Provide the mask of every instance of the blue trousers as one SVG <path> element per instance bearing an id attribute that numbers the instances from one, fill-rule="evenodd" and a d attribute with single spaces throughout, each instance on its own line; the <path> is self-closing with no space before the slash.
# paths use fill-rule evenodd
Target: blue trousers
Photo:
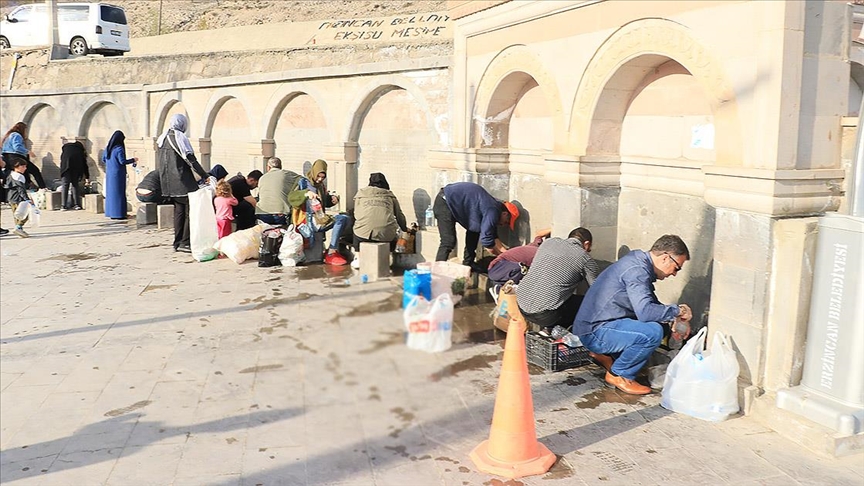
<path id="1" fill-rule="evenodd" d="M 633 380 L 641 368 L 645 366 L 650 356 L 660 344 L 664 335 L 663 327 L 659 323 L 653 322 L 644 322 L 633 319 L 620 319 L 603 323 L 591 333 L 579 336 L 583 344 L 589 351 L 600 354 L 612 355 L 615 359 L 612 369 L 613 374 Z"/>

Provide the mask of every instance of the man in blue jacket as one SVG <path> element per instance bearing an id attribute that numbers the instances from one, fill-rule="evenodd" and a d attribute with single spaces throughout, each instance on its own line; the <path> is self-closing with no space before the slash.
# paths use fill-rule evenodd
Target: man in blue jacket
<path id="1" fill-rule="evenodd" d="M 463 265 L 472 266 L 475 260 L 478 241 L 495 256 L 508 249 L 498 238 L 497 226 L 508 224 L 512 232 L 519 214 L 518 208 L 511 203 L 497 200 L 478 184 L 467 182 L 460 182 L 447 185 L 437 194 L 433 207 L 439 231 L 440 242 L 435 261 L 446 261 L 457 242 L 455 224 L 458 223 L 466 229 L 466 237 L 463 261 Z"/>
<path id="2" fill-rule="evenodd" d="M 681 238 L 675 235 L 664 235 L 655 242 L 650 251 L 633 250 L 602 272 L 589 289 L 573 323 L 572 331 L 600 364 L 608 370 L 604 381 L 628 394 L 641 395 L 650 393 L 651 389 L 634 381 L 637 374 L 660 343 L 664 335 L 664 328 L 661 324 L 678 320 L 688 324 L 692 317 L 692 310 L 686 304 L 668 305 L 660 303 L 654 292 L 654 282 L 677 274 L 690 257 L 689 250 Z M 686 335 L 677 337 L 685 339 Z"/>

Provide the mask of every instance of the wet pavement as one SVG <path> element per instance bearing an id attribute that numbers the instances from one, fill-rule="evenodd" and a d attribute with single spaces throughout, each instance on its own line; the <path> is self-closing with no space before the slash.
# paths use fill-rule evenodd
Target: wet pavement
<path id="1" fill-rule="evenodd" d="M 471 292 L 455 310 L 452 349 L 435 355 L 405 348 L 399 276 L 361 285 L 350 267 L 259 268 L 254 260 L 238 265 L 226 259 L 197 263 L 188 254 L 171 252 L 172 232 L 112 221 L 86 212 L 43 212 L 42 227 L 29 229 L 32 239 L 0 238 L 0 482 L 19 485 L 454 485 L 458 486 L 720 484 L 758 485 L 864 484 L 864 457 L 832 459 L 818 457 L 743 416 L 716 425 L 666 411 L 659 406 L 659 394 L 633 398 L 603 386 L 601 369 L 593 365 L 554 374 L 529 366 L 538 437 L 559 459 L 546 475 L 510 481 L 478 472 L 467 455 L 489 432 L 505 335 L 491 326 L 492 303 L 484 291 Z M 3 208 L 3 221 L 11 221 L 10 212 Z"/>

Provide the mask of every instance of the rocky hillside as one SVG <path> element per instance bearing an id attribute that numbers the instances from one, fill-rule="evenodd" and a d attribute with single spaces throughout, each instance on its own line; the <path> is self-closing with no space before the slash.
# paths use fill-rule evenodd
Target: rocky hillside
<path id="1" fill-rule="evenodd" d="M 174 32 L 216 29 L 226 27 L 272 23 L 317 20 L 342 20 L 346 19 L 444 11 L 446 7 L 446 0 L 108 0 L 109 3 L 121 6 L 126 10 L 132 37 L 143 37 Z M 16 6 L 27 3 L 39 3 L 26 0 L 0 0 L 0 13 L 5 14 Z"/>

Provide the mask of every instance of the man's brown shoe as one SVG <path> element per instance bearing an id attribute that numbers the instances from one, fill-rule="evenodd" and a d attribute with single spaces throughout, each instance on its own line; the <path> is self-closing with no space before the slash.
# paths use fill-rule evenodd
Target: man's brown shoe
<path id="1" fill-rule="evenodd" d="M 607 372 L 605 379 L 606 383 L 620 390 L 625 393 L 633 395 L 645 395 L 651 393 L 651 388 L 642 385 L 633 380 L 628 379 L 618 376 L 613 375 L 611 372 Z"/>
<path id="2" fill-rule="evenodd" d="M 596 363 L 604 368 L 607 372 L 611 372 L 611 368 L 614 361 L 611 357 L 607 355 L 589 352 L 589 357 L 593 359 Z"/>

